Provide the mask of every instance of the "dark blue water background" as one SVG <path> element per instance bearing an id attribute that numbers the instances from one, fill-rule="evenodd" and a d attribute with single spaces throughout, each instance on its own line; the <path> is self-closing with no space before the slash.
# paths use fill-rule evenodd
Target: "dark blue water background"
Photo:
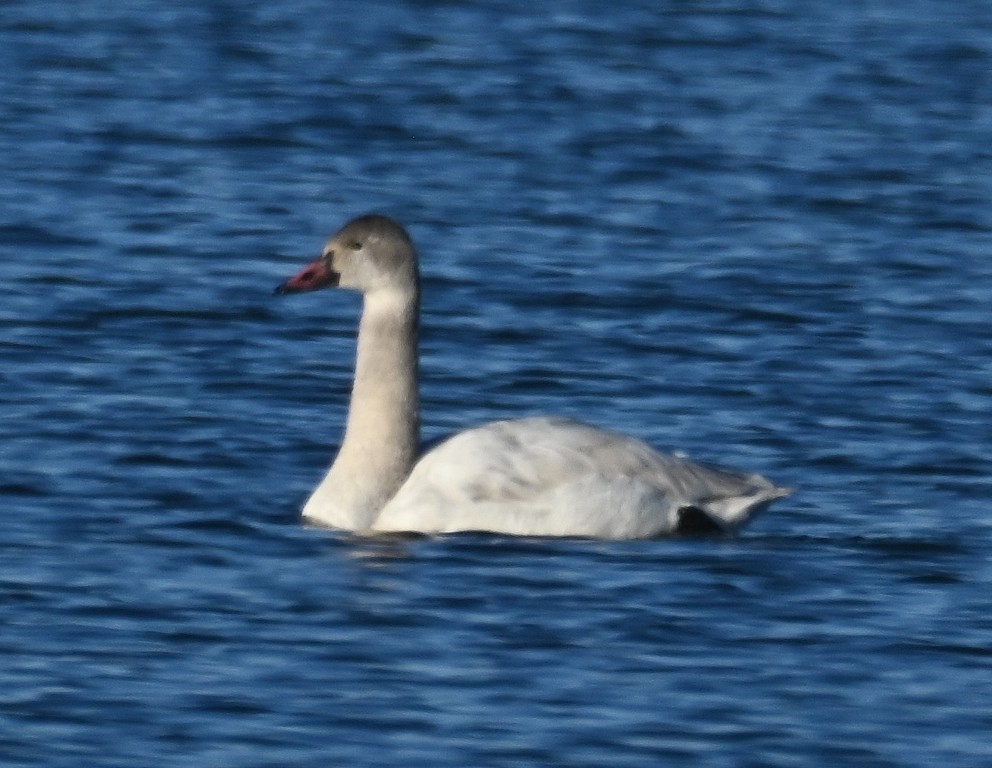
<path id="1" fill-rule="evenodd" d="M 10 2 L 0 8 L 0 764 L 10 767 L 201 766 L 984 766 L 992 764 L 992 594 L 990 483 L 992 341 L 992 6 L 984 0 L 783 2 L 278 2 Z M 357 299 L 333 292 L 273 300 L 270 289 L 311 257 L 346 218 L 375 209 L 399 217 L 419 243 L 425 276 L 423 351 L 425 439 L 490 419 L 540 412 L 566 413 L 707 459 L 762 472 L 800 490 L 735 539 L 608 543 L 461 536 L 383 544 L 302 526 L 297 510 L 335 452 L 348 395 Z"/>

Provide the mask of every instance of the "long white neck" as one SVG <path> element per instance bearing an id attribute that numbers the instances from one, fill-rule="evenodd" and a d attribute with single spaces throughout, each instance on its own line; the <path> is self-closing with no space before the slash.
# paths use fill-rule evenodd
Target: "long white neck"
<path id="1" fill-rule="evenodd" d="M 417 330 L 420 291 L 413 287 L 408 289 L 385 289 L 366 294 L 359 328 L 355 374 L 344 439 L 335 462 L 304 508 L 304 515 L 335 527 L 358 531 L 367 530 L 385 504 L 396 492 L 409 473 L 416 459 L 419 440 L 419 412 Z"/>

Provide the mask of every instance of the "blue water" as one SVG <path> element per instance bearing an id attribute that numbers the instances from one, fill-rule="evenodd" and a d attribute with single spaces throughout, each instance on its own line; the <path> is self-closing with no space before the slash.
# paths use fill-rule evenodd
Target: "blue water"
<path id="1" fill-rule="evenodd" d="M 233 766 L 986 766 L 992 764 L 992 421 L 992 6 L 984 0 L 781 2 L 486 2 L 74 3 L 21 0 L 0 8 L 0 510 L 0 764 L 7 767 Z M 343 220 L 368 211 L 389 212 L 409 227 L 424 261 L 423 405 L 426 440 L 485 420 L 547 411 L 577 416 L 709 460 L 760 472 L 800 490 L 736 538 L 618 543 L 522 540 L 477 535 L 388 542 L 362 541 L 300 524 L 298 510 L 338 445 L 350 382 L 357 299 L 336 292 L 272 299 L 271 288 L 309 259 Z"/>

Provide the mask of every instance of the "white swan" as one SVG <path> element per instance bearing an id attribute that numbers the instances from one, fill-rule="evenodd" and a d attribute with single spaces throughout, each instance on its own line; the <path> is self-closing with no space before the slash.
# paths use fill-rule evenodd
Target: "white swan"
<path id="1" fill-rule="evenodd" d="M 701 466 L 677 455 L 662 455 L 638 440 L 567 419 L 535 418 L 496 422 L 459 433 L 417 460 L 419 437 L 418 352 L 419 276 L 415 249 L 403 228 L 387 217 L 370 214 L 349 222 L 327 242 L 319 258 L 277 288 L 278 295 L 336 286 L 363 292 L 364 302 L 359 329 L 354 382 L 344 438 L 337 458 L 304 507 L 303 516 L 323 524 L 359 533 L 485 531 L 524 536 L 565 536 L 623 539 L 650 538 L 674 533 L 736 530 L 774 500 L 790 493 L 761 477 Z"/>

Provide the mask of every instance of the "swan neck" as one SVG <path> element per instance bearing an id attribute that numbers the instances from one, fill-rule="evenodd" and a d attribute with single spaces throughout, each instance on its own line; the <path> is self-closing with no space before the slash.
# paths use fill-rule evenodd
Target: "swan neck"
<path id="1" fill-rule="evenodd" d="M 336 526 L 358 531 L 369 529 L 378 513 L 405 480 L 415 461 L 419 443 L 418 330 L 419 291 L 376 291 L 365 296 L 358 334 L 355 373 L 344 438 L 337 457 L 321 488 L 315 494 L 328 493 L 320 505 L 333 507 L 335 519 L 326 521 Z"/>
<path id="2" fill-rule="evenodd" d="M 376 444 L 385 449 L 391 444 L 407 449 L 411 442 L 415 446 L 419 438 L 418 353 L 418 324 L 419 296 L 414 291 L 410 296 L 372 294 L 365 299 L 358 335 L 355 374 L 343 447 L 352 443 Z M 391 437 L 399 442 L 382 444 L 383 440 Z"/>

